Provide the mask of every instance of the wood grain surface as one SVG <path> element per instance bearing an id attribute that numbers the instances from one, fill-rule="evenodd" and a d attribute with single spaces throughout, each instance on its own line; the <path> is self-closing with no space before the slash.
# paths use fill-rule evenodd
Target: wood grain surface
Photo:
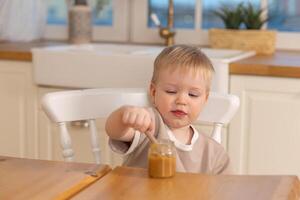
<path id="1" fill-rule="evenodd" d="M 76 195 L 73 199 L 87 199 L 92 200 L 96 199 L 107 200 L 141 200 L 165 200 L 184 199 L 189 200 L 193 199 L 218 200 L 291 200 L 298 199 L 300 194 L 300 185 L 297 176 L 252 176 L 230 175 L 221 175 L 217 176 L 200 174 L 184 173 L 177 173 L 174 178 L 160 179 L 148 178 L 147 170 L 138 168 L 118 167 L 92 185 Z"/>
<path id="2" fill-rule="evenodd" d="M 276 51 L 273 55 L 265 56 L 259 55 L 255 56 L 235 62 L 230 63 L 230 74 L 243 75 L 253 75 L 266 76 L 281 77 L 296 78 L 300 78 L 300 51 Z"/>
<path id="3" fill-rule="evenodd" d="M 17 200 L 17 199 L 24 200 L 29 200 L 37 199 L 35 200 L 60 199 L 67 199 L 89 185 L 86 184 L 91 184 L 91 179 L 96 179 L 85 172 L 95 170 L 99 177 L 103 176 L 111 170 L 109 166 L 105 165 L 88 164 L 78 163 L 72 163 L 49 161 L 41 160 L 25 159 L 0 156 L 0 199 L 6 200 L 10 199 Z"/>
<path id="4" fill-rule="evenodd" d="M 43 41 L 23 42 L 2 42 L 4 41 L 0 42 L 0 59 L 7 60 L 23 61 L 27 61 L 31 62 L 32 60 L 32 55 L 31 50 L 32 48 L 41 47 L 56 46 L 64 44 L 66 44 L 66 42 L 54 41 Z"/>

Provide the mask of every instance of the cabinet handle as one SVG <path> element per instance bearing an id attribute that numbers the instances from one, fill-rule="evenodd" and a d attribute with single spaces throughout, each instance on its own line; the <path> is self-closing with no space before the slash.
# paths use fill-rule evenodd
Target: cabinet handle
<path id="1" fill-rule="evenodd" d="M 89 125 L 87 120 L 80 120 L 76 121 L 73 121 L 69 124 L 73 127 L 84 128 L 87 128 Z"/>

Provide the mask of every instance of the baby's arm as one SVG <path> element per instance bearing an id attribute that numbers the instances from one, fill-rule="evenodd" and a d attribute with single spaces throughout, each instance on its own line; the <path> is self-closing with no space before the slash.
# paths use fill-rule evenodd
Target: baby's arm
<path id="1" fill-rule="evenodd" d="M 144 133 L 147 131 L 153 134 L 155 125 L 154 114 L 152 110 L 148 108 L 143 107 L 129 106 L 123 106 L 111 113 L 107 119 L 105 126 L 106 132 L 110 138 L 123 141 L 131 141 L 133 140 L 135 129 L 142 133 Z"/>

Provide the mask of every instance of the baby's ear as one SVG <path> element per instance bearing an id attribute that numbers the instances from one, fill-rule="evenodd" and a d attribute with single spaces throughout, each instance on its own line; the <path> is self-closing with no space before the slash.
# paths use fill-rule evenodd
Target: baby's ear
<path id="1" fill-rule="evenodd" d="M 208 91 L 207 90 L 206 95 L 205 101 L 207 102 L 208 98 L 209 98 L 210 92 Z"/>
<path id="2" fill-rule="evenodd" d="M 153 105 L 154 107 L 155 105 L 155 99 L 156 87 L 154 83 L 151 83 L 149 89 L 149 94 L 151 102 Z"/>

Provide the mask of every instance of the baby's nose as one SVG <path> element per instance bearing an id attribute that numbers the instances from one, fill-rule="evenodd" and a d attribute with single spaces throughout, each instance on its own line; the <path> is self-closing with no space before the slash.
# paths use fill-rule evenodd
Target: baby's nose
<path id="1" fill-rule="evenodd" d="M 176 102 L 177 104 L 181 104 L 185 105 L 187 102 L 187 98 L 185 94 L 184 93 L 180 93 L 177 95 Z"/>

